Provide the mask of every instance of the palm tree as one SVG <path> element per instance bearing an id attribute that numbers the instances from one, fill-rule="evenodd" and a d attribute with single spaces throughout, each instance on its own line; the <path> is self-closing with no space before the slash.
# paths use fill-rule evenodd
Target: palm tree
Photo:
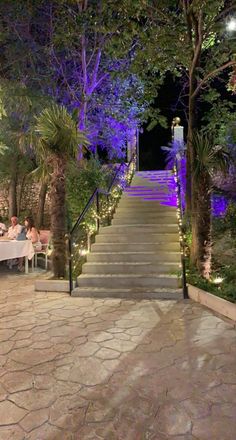
<path id="1" fill-rule="evenodd" d="M 66 213 L 65 209 L 66 195 L 65 181 L 66 167 L 68 159 L 72 157 L 76 157 L 78 150 L 78 146 L 87 143 L 84 133 L 78 130 L 76 120 L 67 112 L 66 107 L 55 105 L 45 109 L 37 119 L 36 131 L 39 136 L 39 142 L 37 148 L 37 153 L 41 160 L 45 161 L 50 170 L 49 192 L 51 208 L 51 224 L 52 242 L 53 250 L 52 259 L 54 278 L 65 278 L 66 256 L 66 245 L 65 241 L 66 225 Z"/>
<path id="2" fill-rule="evenodd" d="M 224 146 L 215 145 L 213 137 L 208 134 L 201 134 L 196 132 L 193 137 L 193 147 L 196 160 L 193 165 L 192 174 L 192 199 L 193 207 L 191 215 L 192 229 L 191 263 L 196 266 L 201 275 L 205 278 L 209 278 L 211 270 L 212 229 L 211 197 L 212 187 L 212 177 L 216 171 L 226 172 L 228 168 L 230 159 L 229 154 Z"/>

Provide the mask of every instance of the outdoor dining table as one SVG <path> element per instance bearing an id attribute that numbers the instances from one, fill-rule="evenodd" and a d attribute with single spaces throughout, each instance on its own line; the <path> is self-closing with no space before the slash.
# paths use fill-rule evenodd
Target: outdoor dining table
<path id="1" fill-rule="evenodd" d="M 0 241 L 0 261 L 25 257 L 25 273 L 28 274 L 28 260 L 32 259 L 34 255 L 34 248 L 32 242 L 29 240 L 21 240 L 23 241 L 12 240 L 1 238 Z"/>

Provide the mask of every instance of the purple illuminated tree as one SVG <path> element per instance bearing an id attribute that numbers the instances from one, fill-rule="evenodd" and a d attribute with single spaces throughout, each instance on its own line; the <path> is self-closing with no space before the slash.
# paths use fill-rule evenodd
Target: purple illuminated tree
<path id="1" fill-rule="evenodd" d="M 124 147 L 131 127 L 138 125 L 142 112 L 147 106 L 145 92 L 140 85 L 140 80 L 131 73 L 132 59 L 134 55 L 135 37 L 137 33 L 136 26 L 143 6 L 141 1 L 122 0 L 118 2 L 114 0 L 102 1 L 87 0 L 56 3 L 52 1 L 36 0 L 29 8 L 23 0 L 8 4 L 3 13 L 2 24 L 6 34 L 6 43 L 4 53 L 6 59 L 0 74 L 15 78 L 40 90 L 44 94 L 50 95 L 58 102 L 66 106 L 70 110 L 78 109 L 78 127 L 86 130 L 93 146 L 100 146 L 111 150 L 109 156 L 114 155 L 115 146 L 113 140 L 122 133 L 125 133 L 124 140 L 121 135 L 117 147 L 119 156 Z M 117 136 L 111 134 L 117 129 Z"/>

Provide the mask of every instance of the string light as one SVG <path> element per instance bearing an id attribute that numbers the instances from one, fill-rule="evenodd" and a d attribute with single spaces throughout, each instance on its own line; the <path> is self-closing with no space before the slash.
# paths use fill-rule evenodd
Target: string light
<path id="1" fill-rule="evenodd" d="M 128 168 L 126 167 L 122 170 L 123 174 L 119 176 L 118 182 L 114 186 L 111 191 L 109 195 L 109 200 L 105 195 L 106 199 L 101 200 L 103 194 L 99 194 L 100 198 L 99 203 L 99 213 L 97 212 L 97 208 L 93 205 L 89 211 L 86 214 L 83 221 L 79 225 L 81 228 L 80 233 L 86 233 L 86 239 L 77 237 L 77 243 L 73 242 L 74 253 L 70 254 L 72 259 L 78 258 L 77 264 L 79 261 L 79 257 L 83 257 L 87 255 L 90 251 L 91 243 L 91 237 L 95 235 L 98 231 L 99 220 L 102 225 L 104 221 L 109 222 L 112 214 L 115 210 L 118 202 L 125 187 L 131 182 L 134 172 L 136 168 L 136 159 L 135 157 Z M 74 264 L 73 267 L 74 270 L 78 270 L 78 265 Z"/>

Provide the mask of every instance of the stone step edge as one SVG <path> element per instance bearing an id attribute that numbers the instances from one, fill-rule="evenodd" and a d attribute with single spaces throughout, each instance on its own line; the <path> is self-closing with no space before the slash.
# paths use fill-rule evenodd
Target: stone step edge
<path id="1" fill-rule="evenodd" d="M 178 227 L 177 221 L 176 223 L 168 224 L 163 224 L 165 225 L 159 224 L 137 224 L 130 224 L 124 225 L 125 227 L 130 228 L 134 228 L 139 229 L 137 228 L 144 229 L 145 227 L 148 229 L 154 228 L 155 229 L 159 229 L 160 226 L 167 227 Z M 124 226 L 115 225 L 111 225 L 109 226 L 101 226 L 99 233 L 108 231 L 109 230 L 113 229 L 113 227 L 119 228 L 117 227 L 122 227 Z M 149 232 L 148 230 L 147 233 Z M 167 233 L 169 232 L 168 230 Z"/>
<path id="2" fill-rule="evenodd" d="M 156 254 L 156 251 L 125 251 L 109 252 L 111 251 L 103 252 L 97 252 L 93 251 L 89 253 L 95 255 L 105 255 L 103 254 L 111 255 L 109 254 L 114 255 L 118 254 L 121 255 L 133 255 L 140 254 L 147 255 L 158 256 L 158 254 Z M 174 256 L 179 255 L 180 257 L 180 252 L 178 251 L 172 251 L 164 250 L 160 253 L 165 253 L 169 255 L 170 254 Z"/>
<path id="3" fill-rule="evenodd" d="M 92 244 L 92 246 L 97 245 L 119 245 L 126 244 L 127 246 L 136 245 L 159 245 L 166 244 L 170 245 L 171 244 L 175 244 L 175 245 L 179 243 L 179 240 L 177 239 L 174 241 L 168 242 L 164 241 L 146 242 L 133 242 L 133 241 L 129 243 L 125 242 L 126 243 L 118 242 L 110 242 L 106 243 L 96 242 Z M 109 234 L 112 235 L 114 234 Z"/>
<path id="4" fill-rule="evenodd" d="M 107 297 L 120 299 L 127 300 L 133 299 L 146 300 L 173 300 L 178 301 L 182 300 L 182 289 L 170 289 L 172 288 L 164 289 L 166 288 L 153 289 L 149 291 L 146 289 L 141 290 L 135 289 L 129 289 L 97 288 L 89 288 L 77 287 L 72 291 L 71 296 L 76 297 L 80 297 L 103 298 Z"/>
<path id="5" fill-rule="evenodd" d="M 147 278 L 154 278 L 158 279 L 163 278 L 173 279 L 177 279 L 179 278 L 178 275 L 172 274 L 165 274 L 159 273 L 161 274 L 151 274 L 151 276 L 145 276 L 145 274 L 139 274 L 141 275 L 135 274 L 82 274 L 77 277 L 78 278 L 87 278 L 85 279 L 94 278 L 99 278 L 103 279 L 118 278 L 118 279 L 125 278 L 133 278 L 137 279 L 142 278 L 140 279 Z"/>
<path id="6" fill-rule="evenodd" d="M 145 266 L 152 264 L 154 265 L 151 261 L 150 263 L 148 262 L 87 262 L 83 264 L 90 265 L 98 265 L 103 266 L 118 265 L 116 266 L 122 265 Z M 164 265 L 173 265 L 180 264 L 177 262 L 162 262 L 159 264 Z M 158 265 L 159 263 L 160 262 L 156 263 Z"/>

